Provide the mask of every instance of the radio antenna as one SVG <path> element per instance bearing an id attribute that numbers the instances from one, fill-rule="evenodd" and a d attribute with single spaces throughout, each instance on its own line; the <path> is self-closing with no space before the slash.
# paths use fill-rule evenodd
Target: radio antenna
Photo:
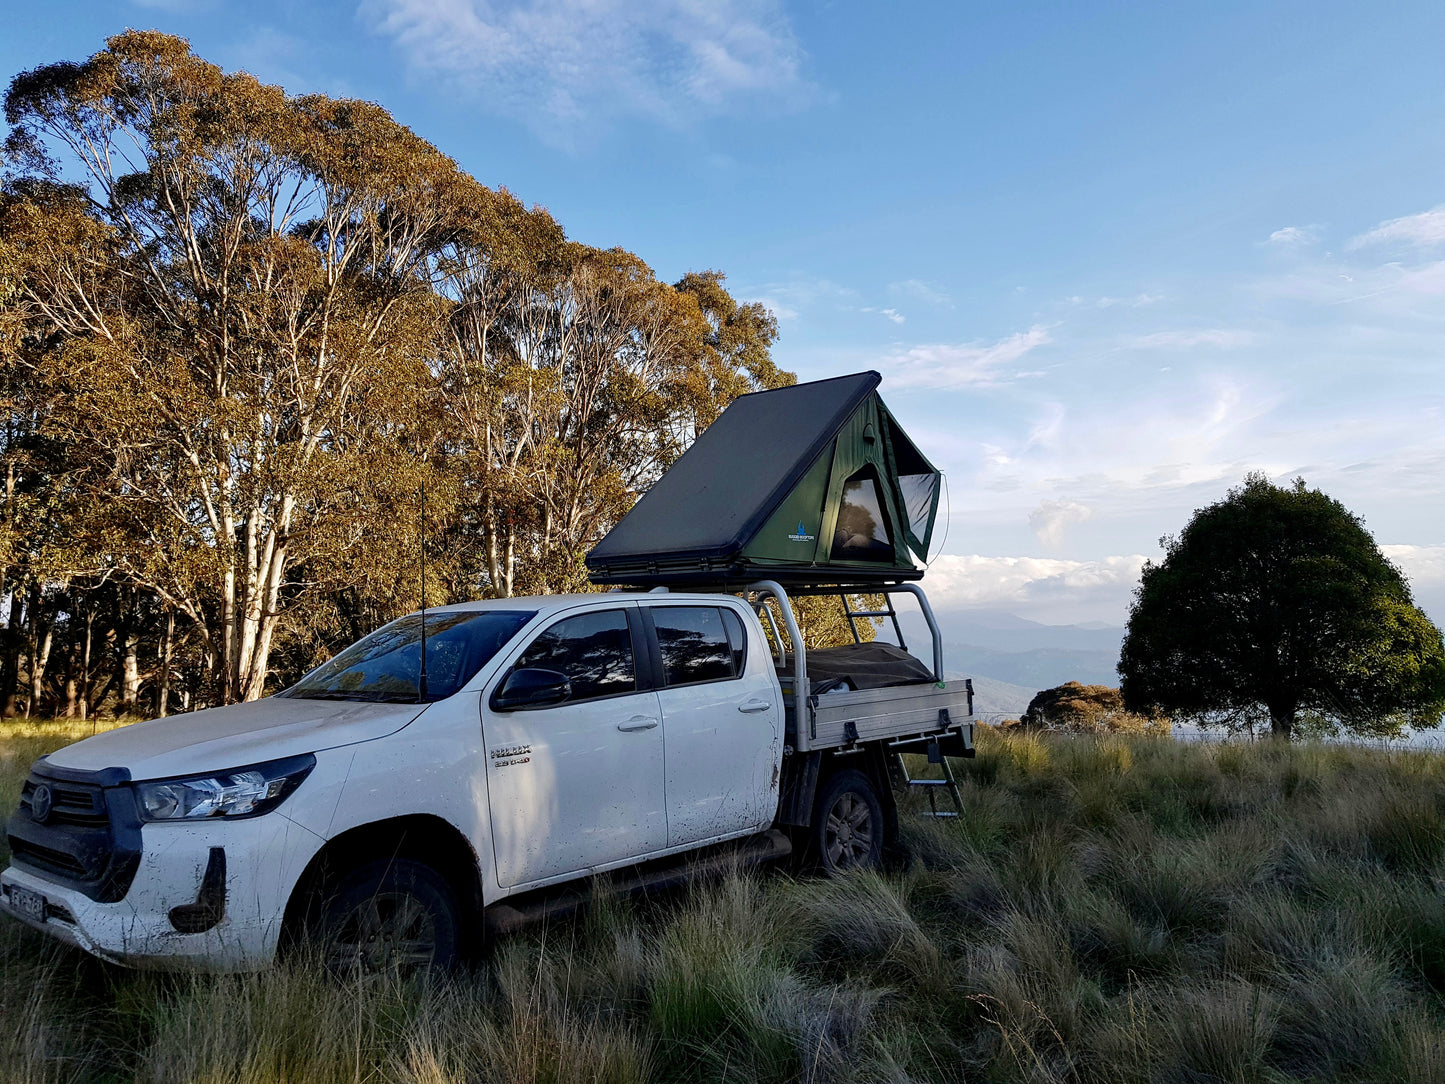
<path id="1" fill-rule="evenodd" d="M 417 682 L 417 703 L 425 703 L 428 696 L 427 680 L 426 583 L 426 513 L 425 490 L 425 450 L 419 456 L 421 471 L 419 478 L 420 532 L 419 541 L 420 566 L 421 622 L 419 672 Z M 421 417 L 420 402 L 418 401 L 417 418 L 419 439 L 421 434 Z"/>

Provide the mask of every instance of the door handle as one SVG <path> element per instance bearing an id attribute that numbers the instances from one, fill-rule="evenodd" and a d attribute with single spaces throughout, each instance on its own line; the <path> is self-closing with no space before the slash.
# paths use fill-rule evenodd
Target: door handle
<path id="1" fill-rule="evenodd" d="M 644 731 L 654 728 L 659 724 L 657 719 L 639 715 L 633 717 L 626 722 L 617 724 L 617 730 L 625 733 Z"/>
<path id="2" fill-rule="evenodd" d="M 773 706 L 770 702 L 756 699 L 753 699 L 738 705 L 738 711 L 744 713 L 758 713 L 770 710 Z"/>

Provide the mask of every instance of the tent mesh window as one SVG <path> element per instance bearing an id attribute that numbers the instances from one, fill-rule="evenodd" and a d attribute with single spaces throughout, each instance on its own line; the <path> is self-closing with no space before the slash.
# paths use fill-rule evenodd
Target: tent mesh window
<path id="1" fill-rule="evenodd" d="M 889 414 L 884 411 L 888 445 L 901 496 L 903 500 L 910 546 L 921 559 L 927 560 L 927 547 L 938 505 L 940 476 L 938 472 L 920 452 Z"/>

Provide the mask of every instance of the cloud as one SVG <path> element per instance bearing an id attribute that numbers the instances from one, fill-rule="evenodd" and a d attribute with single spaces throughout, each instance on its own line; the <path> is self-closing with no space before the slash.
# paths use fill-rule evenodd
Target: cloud
<path id="1" fill-rule="evenodd" d="M 1416 604 L 1438 624 L 1445 626 L 1445 544 L 1433 545 L 1395 545 L 1380 545 L 1381 551 L 1402 571 L 1410 585 Z"/>
<path id="2" fill-rule="evenodd" d="M 1124 341 L 1127 347 L 1141 349 L 1190 349 L 1203 346 L 1224 349 L 1232 349 L 1249 345 L 1254 341 L 1254 335 L 1246 330 L 1212 329 L 1162 331 L 1143 335 L 1128 336 Z"/>
<path id="3" fill-rule="evenodd" d="M 933 608 L 941 610 L 971 607 L 1004 609 L 1062 621 L 1098 619 L 1121 624 L 1146 559 L 1143 555 L 1133 554 L 1092 560 L 968 555 L 941 555 L 928 564 L 927 589 Z"/>
<path id="4" fill-rule="evenodd" d="M 1339 428 L 1297 425 L 1285 414 L 1295 401 L 1292 389 L 1256 375 L 1213 372 L 1164 378 L 1148 389 L 1105 387 L 1103 397 L 1088 398 L 1068 381 L 1076 366 L 1061 364 L 1051 368 L 1050 386 L 1061 398 L 1018 397 L 1019 407 L 1000 417 L 987 410 L 971 415 L 972 446 L 947 446 L 941 464 L 952 474 L 955 493 L 967 491 L 976 529 L 984 519 L 998 543 L 1020 548 L 1042 538 L 1050 502 L 1061 500 L 1089 508 L 1092 540 L 1112 537 L 1114 547 L 1132 549 L 1182 525 L 1191 509 L 1219 496 L 1252 469 L 1287 478 L 1314 454 L 1343 439 Z M 1070 556 L 1090 555 L 1073 549 L 1072 537 L 1061 530 L 1053 539 Z"/>
<path id="5" fill-rule="evenodd" d="M 946 292 L 918 279 L 911 279 L 889 284 L 887 288 L 891 294 L 907 296 L 930 306 L 942 309 L 954 309 L 954 304 Z"/>
<path id="6" fill-rule="evenodd" d="M 1381 551 L 1403 572 L 1413 588 L 1445 589 L 1445 545 L 1412 545 L 1396 544 L 1380 546 Z"/>
<path id="7" fill-rule="evenodd" d="M 756 296 L 752 300 L 762 305 L 768 310 L 781 322 L 786 322 L 796 320 L 799 314 L 796 308 L 768 296 Z"/>
<path id="8" fill-rule="evenodd" d="M 1393 243 L 1425 247 L 1445 243 L 1445 204 L 1428 211 L 1384 221 L 1371 230 L 1350 240 L 1346 247 L 1350 249 L 1356 249 L 1371 245 Z"/>
<path id="9" fill-rule="evenodd" d="M 1072 560 L 1059 558 L 946 554 L 932 559 L 924 582 L 933 608 L 939 612 L 971 608 L 1003 610 L 1051 624 L 1096 620 L 1122 626 L 1147 557 L 1141 554 L 1107 556 L 1092 560 Z M 1380 549 L 1407 573 L 1419 604 L 1438 621 L 1445 610 L 1445 546 L 1384 545 Z"/>
<path id="10" fill-rule="evenodd" d="M 870 306 L 862 307 L 857 311 L 867 313 L 876 313 L 885 317 L 890 321 L 896 324 L 902 324 L 906 322 L 906 318 L 894 308 L 878 308 Z"/>
<path id="11" fill-rule="evenodd" d="M 920 345 L 879 360 L 891 388 L 958 389 L 999 383 L 1007 378 L 998 371 L 1037 348 L 1052 341 L 1046 328 L 1037 325 L 1025 332 L 1019 332 L 993 343 L 938 344 Z"/>
<path id="12" fill-rule="evenodd" d="M 1087 521 L 1092 515 L 1092 509 L 1082 503 L 1066 499 L 1044 500 L 1029 516 L 1029 526 L 1044 545 L 1054 549 L 1060 545 L 1069 527 Z"/>
<path id="13" fill-rule="evenodd" d="M 798 277 L 786 281 L 764 284 L 758 288 L 758 292 L 779 300 L 784 305 L 797 311 L 824 304 L 852 308 L 859 299 L 858 291 L 827 279 Z"/>
<path id="14" fill-rule="evenodd" d="M 1260 281 L 1255 288 L 1267 299 L 1285 298 L 1326 306 L 1351 306 L 1361 312 L 1381 316 L 1416 315 L 1420 303 L 1435 305 L 1445 294 L 1445 260 L 1432 260 L 1411 267 L 1396 261 L 1370 266 L 1318 261 L 1296 268 L 1288 274 Z"/>
<path id="15" fill-rule="evenodd" d="M 744 109 L 786 110 L 806 105 L 814 91 L 803 74 L 804 56 L 778 0 L 448 0 L 363 0 L 358 14 L 375 33 L 394 40 L 414 74 L 431 80 L 439 77 L 473 95 L 483 107 L 527 121 L 545 137 L 561 140 L 599 122 L 635 116 L 681 127 L 701 117 L 728 114 Z"/>
<path id="16" fill-rule="evenodd" d="M 1094 308 L 1105 309 L 1117 307 L 1137 308 L 1158 303 L 1163 299 L 1163 294 L 1142 292 L 1131 297 L 1120 297 L 1104 296 L 1097 299 L 1094 303 Z M 1068 300 L 1076 304 L 1081 302 L 1083 298 L 1075 297 Z"/>
<path id="17" fill-rule="evenodd" d="M 1316 227 L 1307 227 L 1287 226 L 1274 231 L 1269 235 L 1267 243 L 1284 246 L 1290 246 L 1311 243 L 1317 239 Z"/>

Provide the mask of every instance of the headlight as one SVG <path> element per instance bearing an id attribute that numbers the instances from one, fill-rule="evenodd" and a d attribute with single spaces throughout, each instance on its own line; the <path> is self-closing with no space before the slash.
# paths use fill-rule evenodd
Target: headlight
<path id="1" fill-rule="evenodd" d="M 281 804 L 315 766 L 315 756 L 305 755 L 207 775 L 134 784 L 143 821 L 158 821 L 226 817 L 239 818 L 261 815 Z"/>

